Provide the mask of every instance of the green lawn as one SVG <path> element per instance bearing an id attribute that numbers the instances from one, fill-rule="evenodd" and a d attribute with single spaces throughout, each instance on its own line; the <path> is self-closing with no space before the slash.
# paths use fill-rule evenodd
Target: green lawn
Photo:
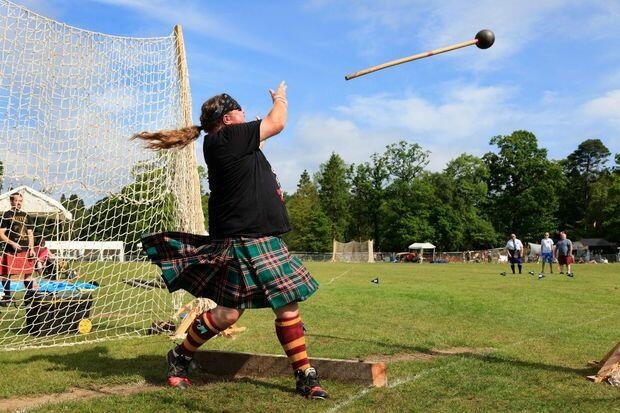
<path id="1" fill-rule="evenodd" d="M 422 412 L 488 411 L 575 412 L 620 411 L 620 388 L 589 382 L 584 378 L 598 370 L 587 367 L 587 361 L 599 359 L 620 340 L 620 265 L 574 265 L 575 278 L 554 274 L 541 279 L 527 271 L 538 273 L 539 265 L 526 265 L 524 275 L 500 275 L 509 266 L 496 264 L 340 264 L 308 262 L 308 267 L 322 285 L 317 294 L 301 306 L 310 356 L 332 358 L 385 360 L 388 364 L 388 387 L 368 388 L 341 382 L 323 381 L 332 398 L 321 402 L 304 400 L 293 392 L 293 380 L 288 378 L 252 378 L 230 381 L 210 380 L 196 372 L 191 375 L 197 385 L 185 392 L 162 387 L 125 396 L 108 395 L 46 405 L 35 411 L 109 412 L 114 411 L 149 412 L 288 412 L 292 411 L 385 412 L 417 411 Z M 97 389 L 108 386 L 165 385 L 164 354 L 173 345 L 166 336 L 149 336 L 108 342 L 0 353 L 0 398 L 35 398 L 46 394 L 65 393 L 74 388 Z M 209 349 L 276 354 L 282 353 L 274 333 L 272 312 L 268 310 L 248 311 L 237 324 L 249 328 L 235 340 L 216 338 L 206 345 Z"/>

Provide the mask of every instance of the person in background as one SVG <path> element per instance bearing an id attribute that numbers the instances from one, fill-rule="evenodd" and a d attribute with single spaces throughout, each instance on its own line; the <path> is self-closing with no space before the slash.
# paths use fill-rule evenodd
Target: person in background
<path id="1" fill-rule="evenodd" d="M 508 258 L 511 268 L 513 274 L 515 274 L 515 263 L 518 267 L 518 273 L 521 274 L 522 272 L 523 245 L 519 239 L 518 240 L 515 234 L 511 234 L 511 237 L 508 241 L 505 248 L 506 248 L 508 254 Z"/>
<path id="2" fill-rule="evenodd" d="M 544 273 L 545 263 L 549 264 L 550 273 L 553 273 L 554 249 L 554 244 L 553 239 L 549 238 L 549 234 L 547 231 L 541 241 L 541 250 L 542 266 L 541 273 Z"/>
<path id="3" fill-rule="evenodd" d="M 5 246 L 0 259 L 0 282 L 2 283 L 4 295 L 0 301 L 0 306 L 8 306 L 12 301 L 10 286 L 12 276 L 22 278 L 27 291 L 25 298 L 30 297 L 37 288 L 36 281 L 32 278 L 36 257 L 34 249 L 34 224 L 32 219 L 26 212 L 22 211 L 23 197 L 20 193 L 16 192 L 9 196 L 11 208 L 3 213 L 0 223 L 0 240 Z"/>
<path id="4" fill-rule="evenodd" d="M 37 251 L 36 255 L 37 257 L 35 268 L 40 277 L 45 277 L 49 279 L 56 279 L 57 275 L 56 256 L 49 250 L 44 239 L 42 239 L 36 249 Z"/>
<path id="5" fill-rule="evenodd" d="M 556 245 L 555 250 L 555 256 L 558 262 L 560 274 L 564 274 L 561 267 L 566 266 L 566 275 L 573 278 L 574 274 L 571 271 L 571 265 L 575 262 L 572 254 L 573 250 L 573 246 L 571 240 L 567 238 L 567 235 L 565 231 L 561 231 L 560 234 L 560 238 Z"/>

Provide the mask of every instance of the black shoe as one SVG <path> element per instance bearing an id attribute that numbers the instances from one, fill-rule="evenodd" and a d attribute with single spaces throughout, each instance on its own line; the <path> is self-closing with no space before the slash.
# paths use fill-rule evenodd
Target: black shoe
<path id="1" fill-rule="evenodd" d="M 561 271 L 562 272 L 558 273 L 563 275 L 565 273 Z"/>
<path id="2" fill-rule="evenodd" d="M 572 278 L 574 276 L 573 273 L 568 273 L 566 274 L 567 276 Z"/>
<path id="3" fill-rule="evenodd" d="M 188 376 L 189 368 L 192 358 L 181 354 L 177 354 L 176 349 L 171 349 L 167 355 L 168 370 L 167 375 L 167 379 L 168 385 L 181 389 L 188 388 L 191 384 L 187 377 Z"/>
<path id="4" fill-rule="evenodd" d="M 328 394 L 320 385 L 316 370 L 312 366 L 304 371 L 298 370 L 295 372 L 296 382 L 296 391 L 305 397 L 312 399 L 324 399 L 328 398 Z"/>
<path id="5" fill-rule="evenodd" d="M 5 298 L 6 296 L 1 299 L 0 300 L 0 306 L 3 307 L 8 307 L 13 304 L 14 306 L 15 302 L 12 298 L 13 297 Z"/>

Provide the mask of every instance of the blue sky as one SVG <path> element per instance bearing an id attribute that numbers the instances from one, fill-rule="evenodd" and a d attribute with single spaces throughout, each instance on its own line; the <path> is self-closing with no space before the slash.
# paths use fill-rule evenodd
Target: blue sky
<path id="1" fill-rule="evenodd" d="M 195 119 L 197 123 L 200 104 L 214 94 L 226 92 L 237 98 L 250 118 L 265 115 L 270 107 L 269 88 L 275 88 L 282 79 L 288 83 L 289 119 L 285 132 L 269 141 L 265 150 L 286 192 L 294 192 L 302 170 L 315 173 L 334 151 L 348 163 L 367 162 L 373 153 L 382 153 L 386 145 L 405 139 L 431 152 L 428 170 L 441 171 L 448 161 L 464 152 L 479 156 L 496 148 L 489 146 L 489 138 L 522 129 L 533 132 L 552 159 L 565 158 L 585 139 L 600 138 L 614 155 L 620 148 L 620 1 L 490 0 L 469 1 L 395 0 L 224 1 L 172 0 L 12 0 L 35 12 L 74 27 L 120 36 L 151 37 L 168 36 L 176 23 L 183 27 Z M 472 39 L 480 29 L 492 29 L 497 37 L 494 46 L 484 51 L 473 46 L 386 69 L 345 82 L 344 75 L 380 63 Z"/>

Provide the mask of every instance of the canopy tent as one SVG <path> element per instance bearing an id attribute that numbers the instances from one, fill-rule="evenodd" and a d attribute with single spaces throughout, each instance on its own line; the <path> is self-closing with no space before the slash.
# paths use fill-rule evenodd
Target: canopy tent
<path id="1" fill-rule="evenodd" d="M 63 221 L 68 221 L 72 220 L 72 214 L 67 209 L 63 207 L 61 203 L 42 193 L 27 186 L 20 186 L 0 195 L 0 213 L 11 209 L 10 200 L 10 195 L 14 193 L 21 193 L 23 200 L 21 210 L 27 213 L 34 218 L 46 218 L 55 219 L 56 227 L 56 234 L 60 235 L 59 223 Z"/>
<path id="2" fill-rule="evenodd" d="M 420 252 L 420 257 L 422 260 L 423 251 L 426 250 L 432 250 L 432 261 L 436 260 L 435 259 L 435 248 L 436 248 L 433 244 L 425 242 L 423 243 L 414 243 L 408 246 L 409 250 L 419 250 Z"/>
<path id="3" fill-rule="evenodd" d="M 35 218 L 39 217 L 54 218 L 58 221 L 67 221 L 72 219 L 72 214 L 57 201 L 42 193 L 27 186 L 20 186 L 0 195 L 0 211 L 5 211 L 10 209 L 10 195 L 14 193 L 20 193 L 23 197 L 23 202 L 21 210 Z"/>

